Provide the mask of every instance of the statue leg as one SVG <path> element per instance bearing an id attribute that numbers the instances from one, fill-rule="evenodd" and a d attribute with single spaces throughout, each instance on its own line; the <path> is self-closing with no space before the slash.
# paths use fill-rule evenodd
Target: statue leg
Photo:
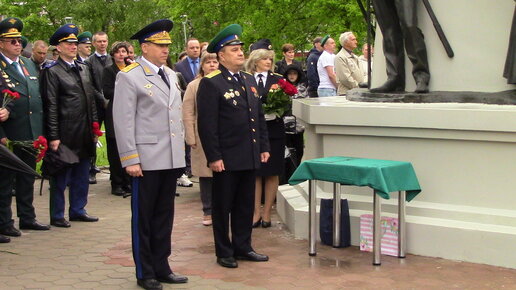
<path id="1" fill-rule="evenodd" d="M 428 85 L 430 78 L 429 68 L 425 43 L 423 34 L 416 24 L 418 24 L 417 15 L 417 4 L 418 0 L 395 0 L 397 13 L 400 19 L 400 23 L 403 35 L 407 55 L 413 66 L 412 73 L 417 84 L 416 92 L 421 93 L 428 92 Z"/>
<path id="2" fill-rule="evenodd" d="M 373 4 L 377 20 L 383 35 L 383 49 L 386 60 L 387 82 L 378 88 L 371 89 L 371 92 L 383 92 L 404 91 L 405 85 L 405 72 L 404 53 L 402 33 L 396 9 L 394 0 L 373 0 Z"/>

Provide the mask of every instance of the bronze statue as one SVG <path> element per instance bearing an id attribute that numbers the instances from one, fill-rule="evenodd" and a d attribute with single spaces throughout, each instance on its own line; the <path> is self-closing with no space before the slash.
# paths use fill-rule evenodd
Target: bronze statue
<path id="1" fill-rule="evenodd" d="M 408 57 L 413 65 L 412 73 L 416 82 L 416 93 L 427 93 L 430 75 L 426 48 L 423 35 L 421 31 L 417 26 L 417 0 L 373 0 L 373 4 L 377 20 L 383 35 L 383 48 L 386 59 L 386 68 L 388 80 L 381 86 L 370 90 L 375 93 L 402 92 L 405 90 L 405 63 L 404 50 L 406 50 Z"/>
<path id="2" fill-rule="evenodd" d="M 510 35 L 509 43 L 509 47 L 507 52 L 507 56 L 505 64 L 503 76 L 506 78 L 509 84 L 516 84 L 516 6 L 515 8 Z"/>

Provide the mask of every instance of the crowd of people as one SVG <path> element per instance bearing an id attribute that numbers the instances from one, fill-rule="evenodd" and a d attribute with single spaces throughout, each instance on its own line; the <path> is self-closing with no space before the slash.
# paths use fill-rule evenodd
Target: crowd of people
<path id="1" fill-rule="evenodd" d="M 9 243 L 11 237 L 19 237 L 22 233 L 15 227 L 11 206 L 14 191 L 20 230 L 50 230 L 50 226 L 68 228 L 74 222 L 95 222 L 100 219 L 86 212 L 89 186 L 96 183 L 96 147 L 103 123 L 105 128 L 112 195 L 131 196 L 133 254 L 138 285 L 146 289 L 161 289 L 161 283 L 185 283 L 189 279 L 171 271 L 168 261 L 173 223 L 176 186 L 192 186 L 191 175 L 198 176 L 203 215 L 202 225 L 213 226 L 217 263 L 224 267 L 237 268 L 239 259 L 261 262 L 268 260 L 268 256 L 255 252 L 251 244 L 252 227 L 272 227 L 271 212 L 279 185 L 285 183 L 292 171 L 301 161 L 304 149 L 303 127 L 297 123 L 290 106 L 281 114 L 264 113 L 262 105 L 270 103 L 271 93 L 277 91 L 281 80 L 290 83 L 297 90 L 290 98 L 321 97 L 343 95 L 350 89 L 362 86 L 367 82 L 368 59 L 373 49 L 365 44 L 363 57 L 356 56 L 357 40 L 353 33 L 345 32 L 338 38 L 343 49 L 335 56 L 336 42 L 329 36 L 315 38 L 307 60 L 295 60 L 296 48 L 287 42 L 280 47 L 284 58 L 276 62 L 272 42 L 263 38 L 250 45 L 247 58 L 241 38 L 242 27 L 234 24 L 223 29 L 209 42 L 202 42 L 195 38 L 187 39 L 184 52 L 176 64 L 172 63 L 169 52 L 171 20 L 159 20 L 146 26 L 130 38 L 139 43 L 141 55 L 136 58 L 134 45 L 128 41 L 117 41 L 110 46 L 106 32 L 79 32 L 75 24 L 62 25 L 49 39 L 50 48 L 44 40 L 33 41 L 31 57 L 22 57 L 22 40 L 23 23 L 19 18 L 10 17 L 0 22 L 0 58 L 1 88 L 19 93 L 19 98 L 0 108 L 0 144 L 11 143 L 14 154 L 31 167 L 36 169 L 36 157 L 18 145 L 45 136 L 50 152 L 58 158 L 72 152 L 77 161 L 50 174 L 50 225 L 37 221 L 33 204 L 35 176 L 0 167 L 0 243 Z M 69 188 L 68 220 L 65 216 L 65 190 Z M 8 95 L 0 96 L 3 102 Z"/>

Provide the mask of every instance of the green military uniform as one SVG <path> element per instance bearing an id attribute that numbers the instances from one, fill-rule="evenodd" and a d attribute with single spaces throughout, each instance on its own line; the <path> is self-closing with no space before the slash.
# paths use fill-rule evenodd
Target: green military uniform
<path id="1" fill-rule="evenodd" d="M 43 134 L 43 125 L 42 100 L 40 96 L 38 72 L 33 62 L 22 56 L 18 56 L 14 61 L 8 58 L 2 53 L 0 57 L 0 76 L 7 88 L 20 94 L 20 98 L 11 102 L 7 108 L 10 112 L 9 118 L 4 122 L 0 123 L 0 138 L 18 141 L 33 141 Z M 14 185 L 16 191 L 17 212 L 21 225 L 31 225 L 35 222 L 35 213 L 33 205 L 34 177 L 29 175 L 7 170 L 1 170 L 0 189 L 0 234 L 6 229 L 13 229 L 13 223 L 11 207 L 11 192 Z M 8 18 L 0 22 L 0 38 L 13 40 L 21 38 L 22 22 L 16 18 Z M 33 168 L 36 166 L 35 157 L 24 150 L 15 147 L 14 152 L 18 157 Z M 47 225 L 37 229 L 48 229 Z M 14 45 L 9 42 L 4 45 Z M 33 225 L 26 228 L 34 228 Z M 16 66 L 21 68 L 21 72 Z"/>

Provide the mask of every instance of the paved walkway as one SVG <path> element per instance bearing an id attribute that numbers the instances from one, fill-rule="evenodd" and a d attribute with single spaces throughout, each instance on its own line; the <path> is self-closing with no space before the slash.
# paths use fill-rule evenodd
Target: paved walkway
<path id="1" fill-rule="evenodd" d="M 358 247 L 339 249 L 319 245 L 317 257 L 308 257 L 307 252 L 308 247 L 307 240 L 295 240 L 274 215 L 272 228 L 264 229 L 260 228 L 253 231 L 253 246 L 258 252 L 270 255 L 270 261 L 265 263 L 240 262 L 237 269 L 222 268 L 216 264 L 211 227 L 201 226 L 201 207 L 197 182 L 192 188 L 178 188 L 181 196 L 176 198 L 176 211 L 172 242 L 171 265 L 174 271 L 189 276 L 189 283 L 180 285 L 164 285 L 164 289 L 340 289 L 344 288 L 371 289 L 437 289 L 448 288 L 471 289 L 516 289 L 516 269 L 511 269 L 411 255 L 404 259 L 382 256 L 382 267 L 371 266 L 372 254 L 359 251 Z M 0 289 L 137 289 L 131 252 L 130 227 L 130 200 L 110 195 L 108 175 L 99 175 L 99 183 L 91 186 L 88 209 L 88 213 L 101 217 L 98 223 L 71 222 L 73 227 L 66 229 L 52 227 L 48 232 L 23 231 L 22 237 L 15 238 L 8 244 L 0 244 Z M 46 185 L 42 196 L 35 196 L 35 204 L 39 221 L 49 223 L 48 206 L 48 192 Z"/>

